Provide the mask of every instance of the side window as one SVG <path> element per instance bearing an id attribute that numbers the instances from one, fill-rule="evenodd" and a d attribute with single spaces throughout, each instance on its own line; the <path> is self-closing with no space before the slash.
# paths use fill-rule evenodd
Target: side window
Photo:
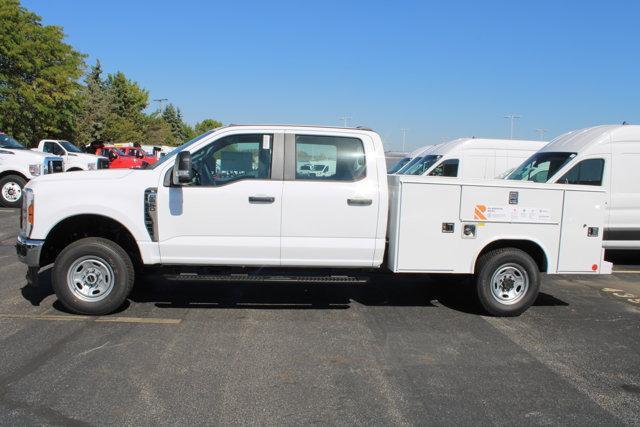
<path id="1" fill-rule="evenodd" d="M 571 169 L 562 177 L 557 181 L 558 183 L 583 185 L 602 186 L 602 181 L 604 166 L 604 159 L 588 159 L 580 162 Z"/>
<path id="2" fill-rule="evenodd" d="M 366 177 L 366 163 L 363 143 L 360 139 L 347 137 L 312 135 L 295 135 L 295 157 L 296 171 L 295 176 L 296 180 L 323 180 L 356 181 Z"/>
<path id="3" fill-rule="evenodd" d="M 45 142 L 44 145 L 43 150 L 44 152 L 53 154 L 58 155 L 62 154 L 62 150 L 57 143 L 53 142 Z"/>
<path id="4" fill-rule="evenodd" d="M 432 170 L 429 174 L 429 176 L 455 177 L 457 177 L 458 171 L 459 159 L 447 159 L 442 162 Z"/>
<path id="5" fill-rule="evenodd" d="M 245 179 L 269 179 L 271 175 L 271 167 L 273 135 L 269 134 L 245 134 L 229 136 L 219 139 L 206 147 L 192 154 L 193 180 L 190 185 L 197 186 L 217 186 Z"/>

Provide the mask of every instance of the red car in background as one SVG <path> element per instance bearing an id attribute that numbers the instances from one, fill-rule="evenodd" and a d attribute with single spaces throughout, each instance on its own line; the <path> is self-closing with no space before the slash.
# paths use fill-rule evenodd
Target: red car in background
<path id="1" fill-rule="evenodd" d="M 150 164 L 156 163 L 157 159 L 155 156 L 150 155 L 139 147 L 120 147 L 120 150 L 124 152 L 127 156 L 128 155 L 134 156 Z"/>
<path id="2" fill-rule="evenodd" d="M 103 146 L 96 149 L 95 154 L 107 157 L 110 161 L 109 168 L 144 168 L 156 161 L 156 158 L 149 156 L 145 156 L 139 157 L 135 155 L 129 155 L 122 150 L 114 146 Z M 135 148 L 133 147 L 125 147 L 128 148 Z"/>

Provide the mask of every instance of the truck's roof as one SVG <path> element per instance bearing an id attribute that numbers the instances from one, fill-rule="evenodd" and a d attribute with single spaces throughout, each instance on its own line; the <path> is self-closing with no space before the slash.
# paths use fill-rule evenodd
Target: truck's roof
<path id="1" fill-rule="evenodd" d="M 231 124 L 216 129 L 233 128 L 250 128 L 273 129 L 285 129 L 292 130 L 299 129 L 323 131 L 328 129 L 352 132 L 369 132 L 378 133 L 369 128 L 363 127 L 341 127 L 337 126 L 315 125 L 279 124 Z"/>
<path id="2" fill-rule="evenodd" d="M 640 126 L 636 125 L 603 125 L 599 126 L 581 129 L 569 132 L 559 136 L 553 140 L 539 151 L 550 152 L 573 152 L 578 153 L 587 149 L 611 142 L 640 141 Z"/>
<path id="3" fill-rule="evenodd" d="M 516 150 L 538 151 L 548 143 L 546 141 L 530 140 L 493 139 L 485 138 L 460 138 L 440 144 L 431 152 L 432 154 L 443 155 L 469 149 L 493 149 Z"/>

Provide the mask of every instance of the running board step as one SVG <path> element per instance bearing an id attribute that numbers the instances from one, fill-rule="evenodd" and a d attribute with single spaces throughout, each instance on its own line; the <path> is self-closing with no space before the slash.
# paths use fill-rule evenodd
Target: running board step
<path id="1" fill-rule="evenodd" d="M 362 277 L 338 275 L 319 276 L 309 275 L 306 276 L 302 275 L 298 276 L 292 275 L 264 275 L 242 274 L 208 274 L 186 273 L 181 273 L 177 275 L 165 275 L 166 279 L 178 281 L 212 281 L 235 282 L 286 282 L 309 283 L 368 283 L 368 277 Z"/>

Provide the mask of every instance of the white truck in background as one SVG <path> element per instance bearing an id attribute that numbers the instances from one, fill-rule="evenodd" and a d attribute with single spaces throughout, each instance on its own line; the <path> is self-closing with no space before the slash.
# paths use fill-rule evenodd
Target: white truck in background
<path id="1" fill-rule="evenodd" d="M 16 208 L 22 205 L 23 188 L 29 180 L 47 174 L 62 172 L 64 169 L 63 159 L 59 156 L 47 155 L 29 150 L 10 136 L 0 132 L 0 207 Z"/>
<path id="2" fill-rule="evenodd" d="M 608 249 L 640 249 L 640 125 L 604 125 L 569 132 L 556 138 L 538 152 L 525 161 L 506 178 L 510 180 L 516 180 L 590 186 L 605 190 L 607 194 L 603 246 Z"/>
<path id="3" fill-rule="evenodd" d="M 63 140 L 44 139 L 39 142 L 38 146 L 35 150 L 64 158 L 65 171 L 73 171 L 105 169 L 109 167 L 109 159 L 105 157 L 92 154 L 86 153 L 69 141 Z"/>
<path id="4" fill-rule="evenodd" d="M 283 279 L 344 282 L 384 270 L 396 273 L 473 274 L 477 299 L 489 314 L 503 316 L 519 315 L 536 301 L 542 274 L 600 274 L 610 272 L 611 265 L 603 260 L 602 238 L 604 190 L 595 187 L 506 181 L 481 182 L 417 176 L 387 176 L 383 144 L 378 133 L 365 129 L 300 126 L 232 126 L 212 130 L 190 141 L 146 169 L 125 169 L 46 176 L 30 182 L 26 188 L 16 249 L 19 257 L 28 267 L 32 282 L 39 268 L 53 263 L 52 280 L 57 298 L 72 312 L 98 315 L 113 312 L 123 304 L 134 285 L 135 273 L 150 265 L 183 277 L 259 281 Z M 300 166 L 317 160 L 337 165 L 331 174 L 322 176 L 303 174 Z"/>
<path id="5" fill-rule="evenodd" d="M 495 178 L 512 169 L 548 143 L 544 141 L 473 138 L 460 138 L 434 146 L 425 150 L 396 173 L 403 175 L 421 175 L 451 177 L 456 177 L 466 179 L 490 179 Z"/>

